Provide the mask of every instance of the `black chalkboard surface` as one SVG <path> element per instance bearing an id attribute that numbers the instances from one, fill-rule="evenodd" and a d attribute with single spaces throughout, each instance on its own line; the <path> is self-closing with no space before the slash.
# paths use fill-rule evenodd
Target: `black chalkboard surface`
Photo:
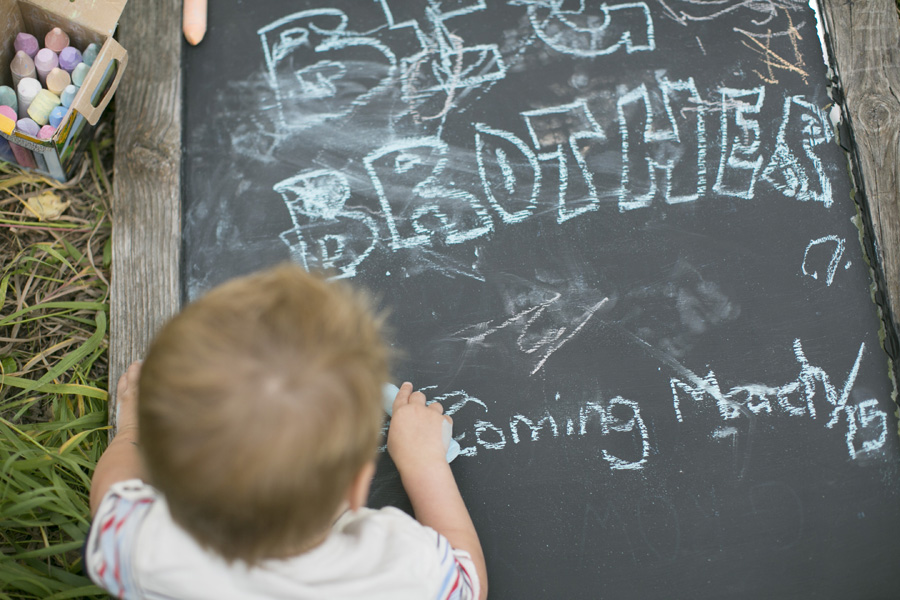
<path id="1" fill-rule="evenodd" d="M 185 52 L 184 285 L 188 300 L 227 278 L 289 259 L 351 279 L 381 295 L 406 358 L 396 368 L 396 380 L 410 379 L 452 412 L 463 453 L 452 465 L 486 550 L 493 598 L 886 598 L 900 595 L 900 455 L 889 362 L 881 347 L 846 162 L 829 122 L 826 72 L 814 14 L 806 2 L 680 1 L 604 3 L 587 0 L 335 0 L 324 2 L 222 0 L 211 5 L 207 38 Z M 410 506 L 386 455 L 373 486 L 372 504 Z"/>

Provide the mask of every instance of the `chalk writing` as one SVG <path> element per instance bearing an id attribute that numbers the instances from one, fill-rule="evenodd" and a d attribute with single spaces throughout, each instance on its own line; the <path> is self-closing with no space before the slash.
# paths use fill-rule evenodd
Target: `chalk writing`
<path id="1" fill-rule="evenodd" d="M 537 205 L 537 200 L 541 190 L 541 170 L 534 152 L 520 139 L 510 132 L 495 129 L 480 123 L 475 123 L 476 153 L 478 169 L 485 195 L 501 221 L 508 224 L 520 222 L 532 215 Z M 520 161 L 513 163 L 511 156 L 516 154 L 524 158 L 524 164 Z M 501 185 L 497 186 L 496 179 L 500 180 Z M 523 187 L 527 192 L 522 194 Z"/>
<path id="2" fill-rule="evenodd" d="M 758 87 L 750 90 L 723 88 L 719 89 L 722 99 L 721 124 L 721 148 L 720 161 L 714 189 L 717 193 L 751 200 L 754 195 L 754 190 L 763 159 L 759 152 L 761 128 L 758 120 L 754 115 L 759 115 L 765 96 L 765 87 Z"/>
<path id="3" fill-rule="evenodd" d="M 597 23 L 597 18 L 589 13 L 587 8 L 596 4 L 578 0 L 576 8 L 563 9 L 565 3 L 558 0 L 510 0 L 511 5 L 527 5 L 529 18 L 536 33 L 541 40 L 556 51 L 580 57 L 593 57 L 611 54 L 623 47 L 627 53 L 655 50 L 653 22 L 649 8 L 644 2 L 626 3 L 610 6 L 605 3 L 598 5 L 602 16 L 602 22 Z"/>
<path id="4" fill-rule="evenodd" d="M 553 148 L 553 150 L 542 152 L 537 157 L 543 161 L 556 161 L 559 175 L 557 222 L 562 223 L 581 214 L 597 209 L 599 205 L 598 193 L 592 175 L 588 169 L 584 155 L 589 147 L 606 141 L 606 135 L 583 100 L 572 104 L 536 110 L 522 112 L 521 116 L 525 119 L 534 147 L 540 149 Z M 577 198 L 575 207 L 571 208 L 567 193 L 569 185 L 568 168 L 569 154 L 575 159 L 587 188 L 586 198 Z"/>
<path id="5" fill-rule="evenodd" d="M 324 122 L 341 118 L 388 87 L 397 70 L 397 59 L 393 52 L 377 39 L 361 35 L 352 35 L 348 28 L 349 17 L 342 10 L 325 8 L 298 12 L 280 19 L 258 30 L 262 45 L 270 84 L 276 90 L 281 126 L 295 130 L 307 128 Z M 304 115 L 303 119 L 296 119 L 297 114 Z"/>
<path id="6" fill-rule="evenodd" d="M 637 403 L 617 396 L 607 402 L 589 401 L 579 408 L 577 418 L 577 429 L 570 417 L 564 434 L 568 437 L 584 438 L 597 429 L 592 423 L 599 420 L 599 435 L 603 441 L 614 434 L 626 434 L 625 438 L 639 442 L 640 454 L 632 457 L 622 457 L 614 455 L 606 448 L 601 449 L 601 455 L 612 470 L 630 470 L 641 469 L 646 465 L 650 452 L 649 432 Z M 460 456 L 476 456 L 480 448 L 486 450 L 503 450 L 508 444 L 506 429 L 482 418 L 474 421 L 472 436 L 469 431 L 457 432 L 454 437 L 461 445 Z M 541 431 L 548 431 L 553 438 L 559 438 L 560 431 L 553 416 L 547 411 L 535 420 L 520 414 L 514 415 L 508 421 L 509 439 L 516 445 L 527 439 L 520 437 L 519 428 L 523 424 L 529 428 L 531 442 L 539 441 Z M 471 404 L 486 415 L 490 412 L 484 401 L 458 390 L 435 397 L 446 406 L 445 414 L 452 416 Z"/>
<path id="7" fill-rule="evenodd" d="M 724 0 L 713 2 L 706 2 L 695 0 L 659 0 L 668 17 L 685 26 L 693 22 L 713 21 L 736 11 L 747 11 L 745 18 L 746 27 L 752 25 L 764 31 L 769 30 L 784 30 L 772 25 L 778 14 L 785 14 L 789 11 L 799 11 L 806 7 L 805 0 L 779 0 L 771 2 L 758 2 L 754 0 Z M 783 13 L 778 9 L 784 9 Z"/>
<path id="8" fill-rule="evenodd" d="M 816 146 L 831 141 L 833 136 L 825 114 L 801 96 L 791 96 L 784 100 L 782 121 L 777 137 L 776 148 L 762 176 L 785 195 L 801 201 L 813 201 L 822 202 L 826 208 L 832 205 L 831 185 L 820 159 L 812 149 Z M 798 137 L 801 145 L 800 152 L 790 148 L 790 143 L 796 143 Z M 812 179 L 810 171 L 815 173 L 818 186 L 818 190 L 812 188 Z M 788 130 L 793 135 L 787 136 Z"/>
<path id="9" fill-rule="evenodd" d="M 801 268 L 804 275 L 808 275 L 814 279 L 818 279 L 818 271 L 814 270 L 808 271 L 807 266 L 810 250 L 817 246 L 832 242 L 834 246 L 825 274 L 825 282 L 828 287 L 833 281 L 835 273 L 843 255 L 845 243 L 843 238 L 832 235 L 819 238 L 810 242 L 807 246 L 805 251 Z"/>
<path id="10" fill-rule="evenodd" d="M 818 391 L 831 410 L 825 426 L 829 430 L 842 421 L 846 422 L 845 442 L 851 460 L 879 451 L 887 442 L 888 418 L 876 399 L 867 399 L 855 404 L 848 403 L 866 347 L 862 343 L 840 391 L 822 368 L 812 365 L 805 355 L 800 340 L 793 343 L 793 352 L 800 369 L 796 379 L 780 386 L 749 384 L 735 386 L 726 392 L 722 390 L 716 375 L 711 371 L 702 378 L 681 366 L 681 377 L 671 377 L 670 384 L 676 421 L 684 424 L 693 418 L 684 415 L 684 400 L 691 399 L 693 411 L 702 410 L 707 403 L 714 403 L 722 419 L 727 423 L 741 417 L 749 418 L 762 415 L 817 418 L 816 400 Z M 599 431 L 601 457 L 613 471 L 643 469 L 648 463 L 652 448 L 649 430 L 638 402 L 617 396 L 608 401 L 592 400 L 581 403 L 576 414 L 561 419 L 546 408 L 535 417 L 516 413 L 505 422 L 490 420 L 490 409 L 484 401 L 460 389 L 434 397 L 445 406 L 445 414 L 453 416 L 470 407 L 477 412 L 470 430 L 456 431 L 455 439 L 461 444 L 461 456 L 476 456 L 481 450 L 499 450 L 548 437 L 552 439 L 585 439 L 594 431 Z M 609 446 L 623 449 L 622 443 L 610 444 L 613 434 L 628 434 L 620 439 L 629 440 L 637 451 L 631 456 L 614 455 Z M 739 432 L 733 425 L 724 425 L 710 433 L 713 439 L 729 439 L 736 448 Z M 558 403 L 560 395 L 557 391 L 555 398 Z M 593 425 L 599 422 L 599 430 Z"/>
<path id="11" fill-rule="evenodd" d="M 594 315 L 609 302 L 608 296 L 598 300 L 592 298 L 587 300 L 588 304 L 584 304 L 587 295 L 574 289 L 568 290 L 569 296 L 551 289 L 542 289 L 536 286 L 521 296 L 508 298 L 507 303 L 515 312 L 509 316 L 475 324 L 451 334 L 447 339 L 465 341 L 467 352 L 485 345 L 487 338 L 507 332 L 515 335 L 515 346 L 533 362 L 529 375 L 534 375 L 542 369 L 550 357 L 580 332 Z"/>
<path id="12" fill-rule="evenodd" d="M 685 368 L 682 378 L 672 377 L 670 383 L 676 417 L 679 422 L 685 422 L 682 406 L 684 398 L 699 404 L 714 402 L 723 420 L 728 421 L 744 416 L 783 413 L 790 416 L 817 419 L 816 399 L 819 386 L 822 390 L 822 396 L 832 410 L 824 427 L 831 429 L 843 419 L 848 423 L 845 441 L 851 459 L 882 448 L 886 439 L 886 414 L 869 400 L 855 405 L 849 404 L 850 393 L 854 385 L 865 349 L 865 344 L 860 344 L 859 350 L 842 387 L 838 390 L 827 373 L 822 368 L 812 365 L 806 357 L 799 340 L 794 340 L 793 351 L 800 368 L 797 378 L 785 384 L 776 387 L 760 384 L 738 385 L 723 393 L 714 371 L 701 378 Z M 865 432 L 871 434 L 872 429 L 878 431 L 876 439 L 861 439 Z"/>
<path id="13" fill-rule="evenodd" d="M 455 26 L 446 24 L 449 20 L 485 10 L 487 6 L 481 1 L 458 4 L 455 10 L 440 2 L 429 0 L 422 19 L 405 14 L 411 18 L 396 17 L 402 10 L 411 8 L 398 2 L 379 0 L 390 30 L 408 29 L 413 31 L 421 50 L 401 59 L 401 85 L 404 99 L 416 122 L 443 119 L 450 112 L 458 95 L 504 78 L 506 74 L 506 66 L 497 44 L 482 44 L 466 46 L 463 38 L 450 30 Z"/>
<path id="14" fill-rule="evenodd" d="M 665 77 L 660 77 L 660 91 L 668 124 L 664 127 L 655 127 L 650 92 L 645 83 L 619 97 L 617 104 L 622 153 L 622 172 L 619 193 L 619 209 L 623 211 L 649 206 L 659 190 L 656 180 L 657 169 L 664 171 L 665 181 L 662 187 L 665 203 L 672 204 L 695 201 L 706 193 L 706 133 L 701 99 L 693 79 L 672 82 Z M 687 101 L 698 109 L 687 113 L 676 111 L 683 119 L 685 114 L 693 115 L 696 139 L 696 171 L 682 169 L 688 179 L 687 185 L 678 183 L 675 173 L 675 155 L 681 160 L 687 151 L 682 148 L 676 153 L 671 146 L 681 144 L 684 133 L 680 133 L 673 105 L 677 92 L 687 92 Z M 635 183 L 640 180 L 645 181 L 645 191 L 637 189 Z M 646 162 L 645 173 L 638 177 L 641 161 Z M 627 110 L 632 103 L 639 106 L 637 112 Z M 632 133 L 639 131 L 640 135 Z"/>
<path id="15" fill-rule="evenodd" d="M 391 234 L 391 246 L 394 250 L 429 244 L 431 237 L 439 237 L 447 244 L 457 244 L 485 235 L 492 230 L 493 224 L 485 208 L 473 194 L 441 184 L 439 178 L 447 163 L 446 153 L 449 146 L 437 137 L 395 141 L 369 154 L 363 160 L 377 194 Z M 417 181 L 411 195 L 387 196 L 397 178 L 407 182 L 411 180 Z"/>
<path id="16" fill-rule="evenodd" d="M 365 212 L 345 209 L 345 205 L 350 196 L 350 186 L 345 176 L 340 172 L 328 170 L 314 170 L 305 172 L 276 184 L 273 189 L 281 194 L 290 214 L 293 227 L 281 234 L 281 238 L 288 246 L 294 259 L 308 269 L 313 268 L 335 272 L 336 278 L 355 276 L 357 266 L 364 261 L 374 247 L 378 235 L 375 220 Z"/>
<path id="17" fill-rule="evenodd" d="M 557 167 L 555 211 L 558 225 L 598 210 L 605 193 L 616 199 L 620 212 L 650 208 L 655 198 L 669 205 L 690 203 L 709 196 L 705 115 L 709 110 L 693 79 L 672 80 L 660 75 L 655 90 L 644 84 L 621 93 L 617 101 L 618 139 L 609 137 L 585 101 L 521 112 L 530 144 L 515 133 L 477 122 L 473 125 L 475 165 L 481 189 L 466 189 L 445 173 L 451 168 L 466 172 L 473 168 L 438 135 L 393 140 L 368 153 L 362 160 L 381 209 L 377 214 L 367 214 L 347 204 L 352 192 L 345 176 L 336 171 L 324 178 L 324 170 L 316 171 L 315 181 L 342 181 L 347 184 L 331 190 L 325 213 L 309 199 L 310 181 L 301 173 L 274 186 L 288 206 L 292 227 L 281 236 L 299 262 L 338 269 L 344 276 L 353 276 L 374 246 L 387 242 L 391 251 L 460 244 L 488 237 L 498 224 L 515 225 L 538 215 L 542 191 L 547 185 L 543 164 Z M 822 112 L 798 95 L 786 98 L 774 152 L 766 163 L 761 147 L 762 128 L 757 117 L 765 98 L 764 87 L 748 89 L 719 88 L 720 158 L 713 193 L 753 200 L 758 179 L 764 179 L 789 197 L 831 205 L 831 186 L 814 148 L 830 139 Z M 617 190 L 602 189 L 591 156 L 608 152 L 610 144 L 617 144 L 622 161 Z M 346 242 L 350 228 L 360 233 L 367 244 L 352 249 Z M 373 219 L 382 220 L 391 238 L 383 240 Z M 298 195 L 297 186 L 304 186 L 306 199 L 295 203 L 287 194 Z M 788 140 L 796 140 L 798 129 L 802 135 L 801 149 L 792 149 Z"/>
<path id="18" fill-rule="evenodd" d="M 798 42 L 802 37 L 799 31 L 803 24 L 795 26 L 788 10 L 782 10 L 787 20 L 787 29 L 773 33 L 771 29 L 762 34 L 749 32 L 735 27 L 735 30 L 748 38 L 741 43 L 759 55 L 767 70 L 765 74 L 753 69 L 758 77 L 769 84 L 778 84 L 779 81 L 775 75 L 776 69 L 794 73 L 800 76 L 804 84 L 808 83 L 808 76 L 804 59 L 799 49 Z M 789 59 L 779 54 L 772 48 L 773 42 L 785 38 L 789 40 L 793 57 Z"/>

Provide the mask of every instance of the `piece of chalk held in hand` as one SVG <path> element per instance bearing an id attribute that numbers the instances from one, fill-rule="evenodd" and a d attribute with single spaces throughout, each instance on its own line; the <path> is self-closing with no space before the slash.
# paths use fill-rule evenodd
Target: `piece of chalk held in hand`
<path id="1" fill-rule="evenodd" d="M 460 453 L 460 448 L 459 444 L 452 436 L 452 425 L 448 420 L 444 419 L 443 423 L 442 434 L 443 443 L 446 450 L 446 458 L 448 463 L 453 461 Z M 392 416 L 394 400 L 399 392 L 399 388 L 395 385 L 390 383 L 385 383 L 382 388 L 383 400 L 383 407 L 388 416 Z"/>

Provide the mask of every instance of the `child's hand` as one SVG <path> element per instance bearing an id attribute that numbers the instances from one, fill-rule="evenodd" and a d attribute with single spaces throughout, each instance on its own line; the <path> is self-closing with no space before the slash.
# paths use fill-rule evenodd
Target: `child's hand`
<path id="1" fill-rule="evenodd" d="M 487 596 L 487 575 L 483 551 L 473 524 L 464 503 L 447 460 L 442 434 L 445 418 L 442 406 L 436 402 L 426 406 L 426 397 L 420 392 L 413 392 L 412 384 L 407 382 L 402 385 L 394 401 L 391 424 L 388 434 L 388 450 L 400 474 L 402 482 L 412 504 L 416 519 L 445 536 L 453 547 L 469 552 L 474 562 L 480 585 L 480 600 Z"/>
<path id="2" fill-rule="evenodd" d="M 138 382 L 141 369 L 142 361 L 134 361 L 118 381 L 117 388 L 116 428 L 118 433 L 131 430 L 136 434 L 138 427 L 137 404 L 137 396 Z"/>
<path id="3" fill-rule="evenodd" d="M 443 421 L 451 419 L 443 415 L 443 408 L 438 401 L 426 406 L 426 396 L 418 391 L 414 392 L 412 384 L 407 382 L 401 386 L 393 405 L 393 413 L 388 434 L 388 450 L 397 467 L 401 472 L 423 468 L 431 468 L 435 465 L 446 464 L 446 452 L 442 437 Z"/>

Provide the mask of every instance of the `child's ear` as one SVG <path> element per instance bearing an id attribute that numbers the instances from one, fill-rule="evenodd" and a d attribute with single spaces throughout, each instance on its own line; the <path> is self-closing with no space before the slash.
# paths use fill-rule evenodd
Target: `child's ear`
<path id="1" fill-rule="evenodd" d="M 354 479 L 348 494 L 349 509 L 355 511 L 366 505 L 371 482 L 374 476 L 376 468 L 374 461 L 370 461 L 363 467 Z"/>

